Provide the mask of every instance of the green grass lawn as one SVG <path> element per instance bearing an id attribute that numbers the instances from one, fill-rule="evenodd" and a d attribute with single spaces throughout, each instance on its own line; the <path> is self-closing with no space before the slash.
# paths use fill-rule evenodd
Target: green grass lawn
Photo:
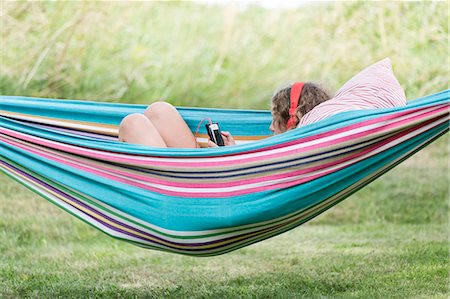
<path id="1" fill-rule="evenodd" d="M 72 238 L 63 235 L 60 240 L 44 241 L 44 237 L 36 236 L 35 245 L 21 245 L 2 252 L 0 291 L 1 298 L 18 297 L 70 298 L 101 297 L 125 298 L 173 297 L 196 298 L 234 298 L 239 297 L 284 298 L 304 297 L 313 298 L 333 297 L 350 298 L 448 298 L 448 245 L 446 238 L 448 232 L 444 225 L 387 224 L 369 225 L 342 224 L 337 226 L 305 224 L 302 228 L 292 231 L 268 241 L 257 244 L 227 255 L 211 258 L 195 258 L 148 251 L 109 239 L 101 235 L 84 230 L 78 223 L 70 223 L 72 232 L 79 235 Z M 54 225 L 62 221 L 46 222 L 46 225 Z M 2 238 L 10 238 L 9 234 L 3 234 Z"/>
<path id="2" fill-rule="evenodd" d="M 316 4 L 286 11 L 269 11 L 255 6 L 243 11 L 233 5 L 221 7 L 201 6 L 191 3 L 147 3 L 87 2 L 1 2 L 0 94 L 136 103 L 147 103 L 168 98 L 174 105 L 189 106 L 268 109 L 270 96 L 277 86 L 291 80 L 309 80 L 322 82 L 333 91 L 362 68 L 387 56 L 391 58 L 395 73 L 410 100 L 448 88 L 449 69 L 448 40 L 448 2 L 402 2 Z M 153 297 L 192 298 L 449 298 L 449 133 L 435 142 L 347 199 L 306 224 L 281 235 L 221 256 L 198 258 L 147 250 L 110 238 L 54 206 L 0 172 L 0 298 L 149 298 Z"/>

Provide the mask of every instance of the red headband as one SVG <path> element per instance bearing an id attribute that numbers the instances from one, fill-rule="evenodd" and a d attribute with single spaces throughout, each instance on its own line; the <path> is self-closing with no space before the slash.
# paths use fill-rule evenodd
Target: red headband
<path id="1" fill-rule="evenodd" d="M 295 124 L 296 118 L 296 111 L 298 106 L 298 102 L 304 85 L 304 82 L 295 82 L 291 88 L 290 95 L 290 107 L 289 112 L 290 118 L 287 124 L 287 128 L 289 129 Z"/>

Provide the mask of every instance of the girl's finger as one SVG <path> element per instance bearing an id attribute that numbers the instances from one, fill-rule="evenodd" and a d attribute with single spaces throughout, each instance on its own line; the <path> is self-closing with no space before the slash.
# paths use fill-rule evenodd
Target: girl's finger
<path id="1" fill-rule="evenodd" d="M 210 140 L 208 140 L 208 146 L 211 147 L 217 147 L 219 146 Z"/>

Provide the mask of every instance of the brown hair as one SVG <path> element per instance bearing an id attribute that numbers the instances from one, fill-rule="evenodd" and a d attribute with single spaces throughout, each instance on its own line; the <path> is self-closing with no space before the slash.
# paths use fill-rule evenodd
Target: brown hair
<path id="1" fill-rule="evenodd" d="M 301 118 L 319 104 L 331 98 L 330 94 L 320 86 L 311 82 L 306 82 L 303 87 L 298 103 L 298 106 L 296 112 L 297 119 L 294 126 L 289 129 L 295 128 Z M 287 123 L 289 119 L 290 97 L 291 85 L 276 92 L 272 98 L 272 109 L 274 124 L 283 131 L 287 131 Z"/>

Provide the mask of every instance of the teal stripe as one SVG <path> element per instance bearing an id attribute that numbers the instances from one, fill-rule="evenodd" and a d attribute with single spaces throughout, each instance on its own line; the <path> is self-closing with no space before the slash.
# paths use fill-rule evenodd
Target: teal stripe
<path id="1" fill-rule="evenodd" d="M 31 133 L 44 138 L 81 146 L 86 146 L 90 148 L 135 154 L 146 154 L 173 157 L 188 157 L 219 156 L 227 154 L 235 154 L 249 150 L 254 150 L 314 135 L 348 125 L 376 118 L 380 116 L 399 111 L 406 111 L 410 109 L 449 103 L 450 89 L 436 94 L 408 102 L 407 106 L 381 109 L 351 111 L 337 114 L 322 121 L 261 140 L 238 146 L 215 149 L 207 148 L 203 149 L 153 148 L 136 144 L 125 143 L 106 140 L 96 140 L 58 132 L 47 131 L 43 129 L 30 129 L 26 126 L 12 122 L 0 116 L 0 126 L 21 132 Z M 147 106 L 141 105 L 94 102 L 45 99 L 0 96 L 0 110 L 4 110 L 58 118 L 71 119 L 118 125 L 123 117 L 132 112 L 143 112 Z M 269 127 L 271 120 L 270 111 L 193 108 L 179 108 L 183 116 L 191 127 L 196 127 L 205 112 L 214 120 L 218 120 L 223 130 L 228 130 L 237 136 L 263 136 L 270 135 Z M 201 133 L 206 133 L 203 126 Z"/>

